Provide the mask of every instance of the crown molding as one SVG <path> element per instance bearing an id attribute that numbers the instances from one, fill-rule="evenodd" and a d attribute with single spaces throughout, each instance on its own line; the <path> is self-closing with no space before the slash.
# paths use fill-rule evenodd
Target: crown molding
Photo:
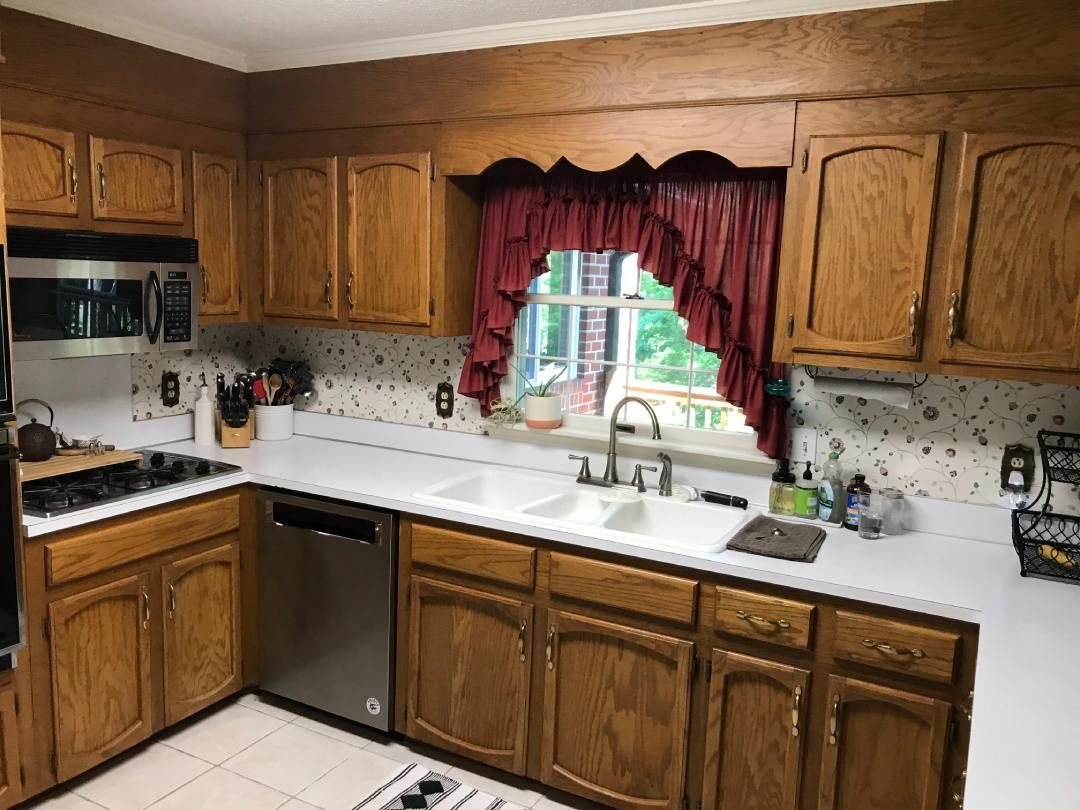
<path id="1" fill-rule="evenodd" d="M 552 41 L 707 26 L 815 14 L 946 1 L 942 0 L 710 0 L 669 6 L 502 24 L 428 34 L 356 42 L 342 45 L 290 50 L 275 49 L 244 53 L 122 16 L 97 14 L 84 0 L 4 0 L 4 6 L 43 16 L 245 72 L 256 72 L 451 52 Z"/>

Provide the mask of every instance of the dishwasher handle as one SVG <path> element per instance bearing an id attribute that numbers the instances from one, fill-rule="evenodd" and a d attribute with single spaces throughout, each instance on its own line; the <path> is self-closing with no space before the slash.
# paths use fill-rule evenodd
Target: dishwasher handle
<path id="1" fill-rule="evenodd" d="M 266 516 L 269 524 L 278 529 L 294 530 L 329 538 L 360 542 L 380 546 L 384 538 L 384 525 L 388 519 L 381 516 L 355 516 L 324 508 L 322 504 L 309 505 L 276 500 L 270 500 L 267 505 Z"/>

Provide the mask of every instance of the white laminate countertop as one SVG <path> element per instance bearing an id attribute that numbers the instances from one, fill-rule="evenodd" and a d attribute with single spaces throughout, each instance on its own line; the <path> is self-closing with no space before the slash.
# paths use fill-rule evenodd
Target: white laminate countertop
<path id="1" fill-rule="evenodd" d="M 258 442 L 243 450 L 196 446 L 189 441 L 162 446 L 165 450 L 238 464 L 245 471 L 52 519 L 25 518 L 24 531 L 29 538 L 238 484 L 253 483 L 533 536 L 572 546 L 606 550 L 643 559 L 978 623 L 980 636 L 965 805 L 968 810 L 1080 810 L 1080 779 L 1061 756 L 1080 751 L 1080 645 L 1074 623 L 1080 615 L 1080 586 L 1020 578 L 1015 554 L 1010 546 L 918 532 L 868 542 L 842 529 L 832 529 L 814 564 L 789 562 L 735 552 L 688 553 L 626 545 L 565 531 L 523 525 L 512 518 L 478 515 L 424 503 L 412 494 L 446 478 L 490 468 L 488 464 L 381 447 L 298 436 L 283 443 Z"/>

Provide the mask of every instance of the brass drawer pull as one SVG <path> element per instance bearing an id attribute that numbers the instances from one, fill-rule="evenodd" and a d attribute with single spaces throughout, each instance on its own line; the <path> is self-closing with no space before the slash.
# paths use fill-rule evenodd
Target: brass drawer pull
<path id="1" fill-rule="evenodd" d="M 556 628 L 552 624 L 547 637 L 545 651 L 547 667 L 549 671 L 554 669 L 554 645 L 556 632 Z"/>
<path id="2" fill-rule="evenodd" d="M 354 277 L 350 274 L 347 282 L 346 291 L 346 297 L 348 305 L 351 309 L 355 304 L 353 293 L 353 287 Z"/>
<path id="3" fill-rule="evenodd" d="M 175 615 L 176 609 L 176 595 L 174 586 L 171 582 L 168 586 L 169 610 L 169 617 L 171 618 Z"/>
<path id="4" fill-rule="evenodd" d="M 792 737 L 799 737 L 799 729 L 802 688 L 797 685 L 794 690 L 794 700 L 792 710 Z"/>
<path id="5" fill-rule="evenodd" d="M 909 656 L 915 659 L 920 659 L 925 657 L 924 651 L 918 648 L 909 648 L 897 647 L 887 642 L 881 642 L 871 639 L 863 639 L 862 643 L 865 647 L 878 650 L 880 653 L 895 657 L 900 657 Z"/>
<path id="6" fill-rule="evenodd" d="M 738 610 L 734 612 L 738 618 L 744 620 L 760 627 L 771 631 L 778 630 L 790 629 L 791 625 L 789 621 L 783 618 L 773 620 L 751 614 L 743 610 Z"/>
<path id="7" fill-rule="evenodd" d="M 150 598 L 147 590 L 143 589 L 141 592 L 143 603 L 143 629 L 148 630 L 150 625 L 151 613 Z"/>
<path id="8" fill-rule="evenodd" d="M 841 701 L 840 695 L 834 695 L 829 721 L 829 744 L 836 746 L 838 741 L 838 718 Z"/>
<path id="9" fill-rule="evenodd" d="M 950 304 L 947 317 L 947 326 L 946 343 L 948 347 L 952 347 L 957 334 L 959 313 L 959 304 L 960 296 L 958 292 L 953 291 L 950 296 Z"/>
<path id="10" fill-rule="evenodd" d="M 522 618 L 519 628 L 517 643 L 517 647 L 519 659 L 522 663 L 526 661 L 526 655 L 525 638 L 527 630 L 527 621 Z"/>
<path id="11" fill-rule="evenodd" d="M 200 265 L 202 276 L 202 299 L 203 303 L 206 303 L 208 299 L 209 287 L 209 275 L 205 267 L 205 266 Z"/>
<path id="12" fill-rule="evenodd" d="M 331 291 L 333 279 L 333 273 L 328 271 L 325 283 L 325 301 L 328 306 L 332 306 L 332 298 Z"/>
<path id="13" fill-rule="evenodd" d="M 917 324 L 919 295 L 917 291 L 912 291 L 911 296 L 911 304 L 908 315 L 909 334 L 908 336 L 909 344 L 915 346 L 918 332 Z"/>
<path id="14" fill-rule="evenodd" d="M 99 175 L 99 195 L 100 203 L 103 204 L 106 202 L 107 193 L 106 176 L 105 169 L 102 162 L 97 163 L 97 168 Z"/>
<path id="15" fill-rule="evenodd" d="M 75 203 L 77 199 L 78 185 L 78 177 L 77 170 L 74 158 L 67 158 L 67 163 L 69 170 L 71 192 L 70 190 L 70 199 L 72 203 Z"/>

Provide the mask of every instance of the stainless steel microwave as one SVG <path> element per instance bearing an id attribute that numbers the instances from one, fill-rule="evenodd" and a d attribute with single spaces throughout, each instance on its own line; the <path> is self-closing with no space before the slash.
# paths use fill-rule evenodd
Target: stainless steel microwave
<path id="1" fill-rule="evenodd" d="M 8 264 L 12 327 L 12 356 L 15 361 L 186 350 L 197 348 L 198 295 L 201 279 L 196 241 L 188 238 L 148 235 L 108 234 L 74 231 L 9 227 Z"/>

